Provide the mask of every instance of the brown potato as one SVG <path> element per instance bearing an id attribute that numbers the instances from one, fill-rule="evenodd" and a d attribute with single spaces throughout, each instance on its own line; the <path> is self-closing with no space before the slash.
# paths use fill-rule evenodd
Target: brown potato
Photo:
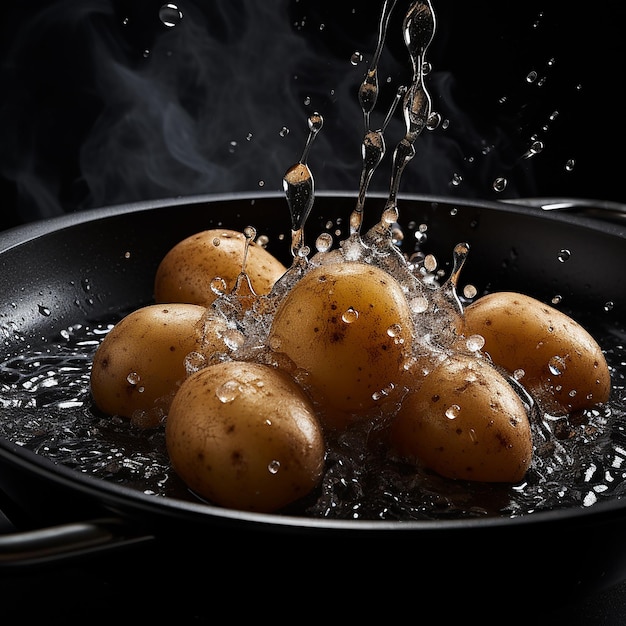
<path id="1" fill-rule="evenodd" d="M 517 482 L 523 478 L 532 461 L 532 435 L 525 406 L 509 383 L 487 360 L 475 356 L 457 355 L 445 360 L 426 376 L 417 389 L 406 396 L 398 413 L 390 426 L 390 445 L 399 456 L 411 462 L 420 464 L 448 478 L 490 482 Z"/>
<path id="2" fill-rule="evenodd" d="M 154 295 L 156 302 L 185 302 L 207 306 L 216 299 L 216 295 L 211 288 L 211 283 L 216 276 L 224 280 L 228 292 L 232 291 L 243 267 L 246 237 L 242 232 L 225 229 L 212 229 L 197 233 L 181 241 L 166 254 L 157 268 L 154 287 Z M 248 249 L 245 270 L 256 295 L 266 295 L 286 270 L 285 266 L 269 252 L 253 241 Z"/>
<path id="3" fill-rule="evenodd" d="M 488 353 L 495 363 L 511 373 L 523 373 L 520 382 L 539 399 L 545 403 L 545 409 L 557 413 L 567 413 L 592 407 L 608 400 L 611 387 L 610 373 L 601 348 L 592 336 L 581 325 L 565 314 L 529 296 L 511 292 L 498 292 L 481 297 L 465 309 L 466 336 L 477 334 L 485 339 L 484 352 Z"/>
<path id="4" fill-rule="evenodd" d="M 275 313 L 268 343 L 273 350 L 286 354 L 306 376 L 306 383 L 316 401 L 320 403 L 322 416 L 326 425 L 335 428 L 342 428 L 372 409 L 393 398 L 398 392 L 404 363 L 411 351 L 412 339 L 412 322 L 409 306 L 400 284 L 385 271 L 374 266 L 357 262 L 342 262 L 319 266 L 311 270 L 292 288 Z"/>
<path id="5" fill-rule="evenodd" d="M 325 447 L 321 428 L 308 398 L 292 379 L 279 370 L 261 364 L 233 361 L 213 365 L 199 371 L 183 382 L 173 401 L 166 423 L 166 444 L 174 470 L 192 490 L 216 504 L 226 507 L 263 512 L 275 511 L 308 494 L 318 483 L 323 470 Z"/>
<path id="6" fill-rule="evenodd" d="M 178 303 L 145 306 L 131 313 L 118 322 L 107 334 L 98 348 L 94 357 L 90 378 L 92 396 L 97 407 L 105 413 L 131 418 L 141 425 L 151 426 L 160 421 L 167 412 L 174 393 L 186 375 L 185 357 L 194 350 L 204 353 L 213 350 L 226 350 L 220 339 L 219 322 L 214 323 L 212 333 L 204 329 L 205 308 L 199 305 Z"/>

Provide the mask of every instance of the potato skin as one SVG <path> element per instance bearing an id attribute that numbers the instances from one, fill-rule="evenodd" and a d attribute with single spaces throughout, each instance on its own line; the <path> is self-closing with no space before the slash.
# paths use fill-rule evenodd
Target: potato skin
<path id="1" fill-rule="evenodd" d="M 105 413 L 146 421 L 146 425 L 153 425 L 152 421 L 160 419 L 167 410 L 177 386 L 186 376 L 184 359 L 191 351 L 203 349 L 198 325 L 205 315 L 205 308 L 198 305 L 173 303 L 165 305 L 149 305 L 131 312 L 114 326 L 105 337 L 95 353 L 90 376 L 91 392 L 96 406 Z M 149 418 L 152 412 L 154 420 Z"/>
<path id="2" fill-rule="evenodd" d="M 427 375 L 419 387 L 406 396 L 398 413 L 391 425 L 389 439 L 392 450 L 405 460 L 422 465 L 447 478 L 489 482 L 518 482 L 523 478 L 532 461 L 532 437 L 529 420 L 523 403 L 508 382 L 487 360 L 467 355 L 455 355 L 445 360 Z"/>
<path id="3" fill-rule="evenodd" d="M 244 233 L 227 229 L 210 229 L 193 235 L 179 242 L 166 254 L 159 265 L 155 276 L 154 291 L 155 301 L 159 303 L 170 302 L 185 302 L 207 306 L 216 299 L 216 295 L 211 289 L 211 283 L 214 278 L 219 277 L 225 280 L 228 292 L 232 290 L 242 269 L 246 239 Z M 285 266 L 269 252 L 253 241 L 249 248 L 246 260 L 246 273 L 254 290 L 257 295 L 267 294 L 286 270 Z"/>
<path id="4" fill-rule="evenodd" d="M 486 339 L 483 351 L 489 354 L 495 363 L 512 373 L 520 369 L 525 373 L 520 382 L 544 404 L 546 409 L 555 413 L 569 413 L 592 407 L 607 401 L 611 390 L 610 372 L 601 348 L 589 332 L 567 315 L 531 297 L 513 292 L 498 292 L 481 297 L 465 309 L 465 335 L 480 334 Z"/>
<path id="5" fill-rule="evenodd" d="M 166 444 L 173 469 L 193 491 L 218 505 L 242 510 L 273 512 L 308 494 L 318 483 L 323 470 L 325 447 L 322 430 L 309 400 L 295 382 L 284 373 L 269 366 L 248 362 L 230 361 L 210 366 L 193 374 L 181 386 L 174 399 L 166 423 Z"/>
<path id="6" fill-rule="evenodd" d="M 381 268 L 356 262 L 342 262 L 319 266 L 309 271 L 291 290 L 276 310 L 268 342 L 274 351 L 285 353 L 299 368 L 307 373 L 306 383 L 312 396 L 320 403 L 323 422 L 330 428 L 345 428 L 357 415 L 365 413 L 381 403 L 374 395 L 382 390 L 388 390 L 387 400 L 397 392 L 404 362 L 412 344 L 412 322 L 408 303 L 399 283 Z"/>

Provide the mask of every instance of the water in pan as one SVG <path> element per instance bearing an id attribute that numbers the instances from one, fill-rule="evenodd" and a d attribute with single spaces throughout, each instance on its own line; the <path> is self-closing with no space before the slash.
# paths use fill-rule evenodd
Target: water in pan
<path id="1" fill-rule="evenodd" d="M 626 329 L 594 322 L 586 324 L 603 347 L 613 378 L 613 396 L 607 406 L 570 417 L 537 416 L 533 423 L 534 461 L 522 484 L 498 485 L 447 480 L 420 469 L 404 467 L 352 440 L 360 435 L 349 432 L 329 445 L 326 474 L 320 488 L 303 501 L 291 507 L 289 513 L 340 519 L 437 519 L 474 516 L 517 516 L 566 506 L 587 507 L 599 501 L 623 497 L 626 488 Z M 125 419 L 100 415 L 94 409 L 90 397 L 89 376 L 94 350 L 118 318 L 71 326 L 38 351 L 27 347 L 6 357 L 0 365 L 0 437 L 77 471 L 154 495 L 196 500 L 170 468 L 162 428 L 150 429 L 135 428 Z"/>

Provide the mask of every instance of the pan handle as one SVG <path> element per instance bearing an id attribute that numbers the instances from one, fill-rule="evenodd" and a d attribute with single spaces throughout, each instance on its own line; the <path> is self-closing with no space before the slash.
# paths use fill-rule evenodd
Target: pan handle
<path id="1" fill-rule="evenodd" d="M 155 536 L 132 531 L 127 524 L 117 518 L 103 518 L 85 522 L 63 524 L 42 529 L 9 533 L 0 535 L 0 568 L 40 565 L 44 565 L 70 559 L 75 559 L 101 551 L 124 548 L 154 540 Z"/>

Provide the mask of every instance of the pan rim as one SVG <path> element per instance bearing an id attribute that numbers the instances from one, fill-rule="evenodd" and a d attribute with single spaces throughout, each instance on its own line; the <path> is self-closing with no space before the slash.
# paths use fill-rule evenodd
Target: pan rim
<path id="1" fill-rule="evenodd" d="M 227 201 L 245 201 L 252 202 L 257 200 L 278 199 L 286 202 L 282 192 L 268 190 L 260 190 L 251 192 L 213 193 L 167 197 L 100 207 L 50 217 L 14 226 L 0 232 L 0 255 L 10 249 L 51 233 L 85 223 L 129 213 L 143 212 L 166 207 Z M 490 200 L 475 198 L 459 198 L 451 196 L 410 193 L 399 193 L 398 198 L 400 216 L 402 216 L 401 202 L 419 201 L 423 203 L 453 205 L 460 207 L 478 207 L 492 210 L 539 216 L 544 220 L 566 221 L 571 224 L 576 224 L 626 238 L 626 223 L 623 229 L 617 224 L 582 215 L 563 212 L 556 210 L 543 210 L 533 198 L 514 200 Z M 344 190 L 316 190 L 316 198 L 333 198 L 356 199 L 355 192 Z M 367 197 L 380 200 L 389 197 L 385 192 L 370 192 Z M 585 200 L 584 203 L 594 203 L 594 200 Z M 540 198 L 540 202 L 546 202 L 548 198 Z M 626 214 L 626 205 L 618 205 L 623 207 Z"/>
<path id="2" fill-rule="evenodd" d="M 227 521 L 258 525 L 274 530 L 313 531 L 416 531 L 466 530 L 472 528 L 516 527 L 520 525 L 537 525 L 568 520 L 582 522 L 618 512 L 626 518 L 626 504 L 619 498 L 598 502 L 588 507 L 567 507 L 518 516 L 492 516 L 476 518 L 398 521 L 384 520 L 337 520 L 290 515 L 257 513 L 224 508 L 200 501 L 190 501 L 174 498 L 155 497 L 132 488 L 106 481 L 57 464 L 40 455 L 0 438 L 0 455 L 13 465 L 22 469 L 46 470 L 58 485 L 79 489 L 88 495 L 103 495 L 108 506 L 121 505 L 125 511 L 130 507 L 163 513 L 167 511 L 170 516 L 191 515 L 205 521 L 208 515 L 214 522 Z M 165 207 L 225 201 L 253 201 L 261 199 L 285 199 L 282 193 L 271 191 L 248 192 L 181 196 L 128 203 L 58 216 L 15 227 L 0 233 L 0 255 L 13 248 L 54 232 L 77 225 L 129 213 L 148 211 Z M 476 208 L 524 214 L 550 221 L 564 221 L 626 240 L 626 231 L 617 225 L 581 215 L 564 214 L 556 211 L 544 211 L 537 207 L 497 201 L 416 194 L 400 194 L 398 200 Z M 357 198 L 353 192 L 325 190 L 315 195 L 326 198 Z M 370 193 L 371 198 L 385 199 L 388 195 L 381 193 Z"/>

